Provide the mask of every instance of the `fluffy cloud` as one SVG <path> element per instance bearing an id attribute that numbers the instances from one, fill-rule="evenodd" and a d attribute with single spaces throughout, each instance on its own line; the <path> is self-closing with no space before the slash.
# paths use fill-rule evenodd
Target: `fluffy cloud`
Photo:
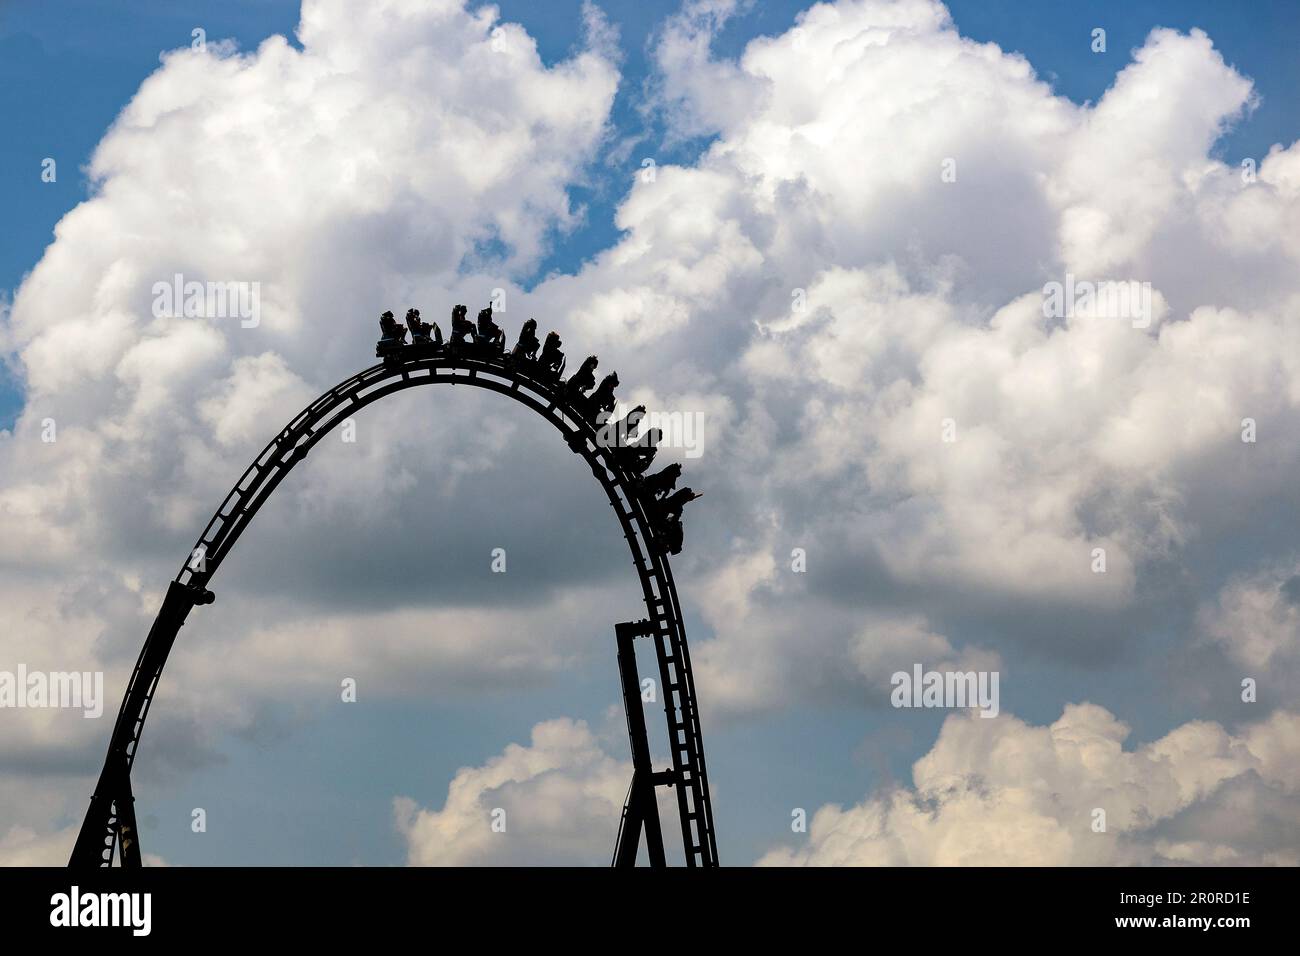
<path id="1" fill-rule="evenodd" d="M 422 809 L 408 797 L 394 800 L 395 823 L 406 844 L 409 865 L 529 864 L 586 865 L 606 861 L 611 851 L 632 773 L 630 761 L 611 758 L 584 722 L 558 718 L 534 726 L 529 747 L 511 744 L 481 767 L 460 769 L 450 784 L 445 804 L 439 811 Z"/>
<path id="2" fill-rule="evenodd" d="M 737 556 L 691 585 L 707 623 L 724 638 L 703 643 L 693 655 L 699 683 L 705 688 L 700 705 L 705 717 L 792 708 L 801 700 L 835 698 L 852 706 L 884 706 L 889 699 L 891 675 L 901 670 L 909 673 L 918 662 L 926 669 L 995 670 L 1001 666 L 997 653 L 979 647 L 955 648 L 948 638 L 936 632 L 924 614 L 826 607 L 825 601 L 802 585 L 802 578 L 814 572 L 793 573 L 788 569 L 797 559 L 779 565 L 768 552 Z M 726 638 L 732 634 L 744 634 L 743 642 Z M 809 621 L 817 621 L 816 630 L 808 630 Z"/>
<path id="3" fill-rule="evenodd" d="M 15 826 L 0 837 L 0 866 L 65 866 L 77 834 L 77 828 L 70 828 L 51 834 L 40 834 L 28 827 Z"/>
<path id="4" fill-rule="evenodd" d="M 1300 780 L 1294 755 L 1300 736 L 1300 716 L 1282 711 L 1233 735 L 1214 722 L 1192 722 L 1132 751 L 1122 748 L 1130 729 L 1102 707 L 1085 704 L 1067 706 L 1058 721 L 1040 728 L 1009 717 L 993 721 L 959 715 L 948 718 L 933 749 L 913 765 L 913 786 L 877 796 L 853 807 L 825 806 L 813 816 L 805 847 L 772 849 L 759 863 L 767 865 L 1141 865 L 1194 862 L 1295 866 L 1300 859 L 1295 824 L 1300 817 Z M 1105 832 L 1094 830 L 1097 809 L 1105 811 Z M 1248 807 L 1250 826 L 1244 826 L 1233 811 Z"/>
<path id="5" fill-rule="evenodd" d="M 234 479 L 281 422 L 371 354 L 380 307 L 476 299 L 538 261 L 548 235 L 580 221 L 567 196 L 602 141 L 617 81 L 609 29 L 594 7 L 585 16 L 592 43 L 551 67 L 543 64 L 532 39 L 489 7 L 469 12 L 462 3 L 386 0 L 358 12 L 337 0 L 307 0 L 295 45 L 275 36 L 247 54 L 224 42 L 166 53 L 100 143 L 89 166 L 93 195 L 61 220 L 53 242 L 6 307 L 2 344 L 17 355 L 26 384 L 26 405 L 12 432 L 0 433 L 0 561 L 15 574 L 39 576 L 0 611 L 6 665 L 38 655 L 52 667 L 106 668 L 115 693 L 135 651 L 93 640 L 99 630 L 131 630 L 137 651 L 157 592 Z M 438 433 L 466 432 L 461 421 L 416 413 L 409 402 L 360 419 L 358 439 L 332 468 L 303 467 L 281 505 L 311 529 L 259 541 L 264 566 L 296 576 L 300 595 L 339 593 L 353 521 L 401 528 L 465 491 L 498 465 L 507 442 L 526 452 L 542 442 L 515 438 L 516 420 L 496 418 L 457 441 L 439 444 Z M 157 316 L 153 288 L 179 274 L 189 281 L 258 283 L 258 319 Z M 249 674 L 263 672 L 247 655 L 280 654 L 268 633 L 273 613 L 302 614 L 296 630 L 338 634 L 349 627 L 354 658 L 366 627 L 382 626 L 413 641 L 411 626 L 388 620 L 318 622 L 312 614 L 266 602 L 235 608 Z M 373 578 L 403 581 L 398 606 L 438 601 L 405 550 L 425 550 L 428 540 L 407 532 L 405 543 L 373 562 Z M 555 652 L 524 637 L 516 613 L 509 642 L 481 666 L 535 675 L 552 669 Z M 196 695 L 230 675 L 228 649 L 213 654 L 212 671 L 193 668 Z M 42 626 L 59 594 L 86 599 L 58 626 Z M 450 545 L 484 506 L 448 508 Z M 5 721 L 2 734 L 21 740 L 32 728 L 28 718 Z M 443 603 L 461 601 L 454 571 L 443 576 Z M 517 551 L 518 576 L 525 578 L 532 539 Z M 87 592 L 82 581 L 91 579 L 112 601 Z M 477 412 L 450 399 L 452 413 Z"/>
<path id="6" fill-rule="evenodd" d="M 299 51 L 277 36 L 250 54 L 186 50 L 167 54 L 97 148 L 90 167 L 95 195 L 61 220 L 53 243 L 14 297 L 5 343 L 20 354 L 27 385 L 27 407 L 3 450 L 8 488 L 42 465 L 43 495 L 8 490 L 0 502 L 21 537 L 26 525 L 78 525 L 109 546 L 131 526 L 157 533 L 193 527 L 193 515 L 220 497 L 233 474 L 228 460 L 251 456 L 266 439 L 268 421 L 287 420 L 303 400 L 354 369 L 374 338 L 377 303 L 449 302 L 459 294 L 464 264 L 508 275 L 536 260 L 546 233 L 577 221 L 566 194 L 601 139 L 617 79 L 610 61 L 590 50 L 548 69 L 518 26 L 497 24 L 491 8 L 468 14 L 459 3 L 385 2 L 356 17 L 346 4 L 315 0 L 304 5 Z M 255 328 L 230 317 L 201 321 L 152 317 L 152 286 L 179 273 L 188 280 L 259 283 L 261 312 Z M 47 416 L 62 426 L 63 457 L 34 462 L 32 447 Z M 141 483 L 151 488 L 136 508 L 119 507 Z M 482 279 L 466 285 L 481 299 Z"/>
<path id="7" fill-rule="evenodd" d="M 1054 94 L 1022 57 L 961 37 L 938 2 L 847 0 L 806 10 L 787 33 L 753 40 L 735 61 L 711 59 L 708 41 L 734 5 L 692 2 L 664 28 L 659 47 L 660 95 L 683 136 L 715 135 L 694 165 L 662 166 L 634 183 L 617 217 L 625 237 L 576 276 L 556 278 L 536 290 L 617 358 L 635 346 L 669 396 L 724 394 L 736 411 L 692 473 L 711 495 L 692 520 L 693 602 L 709 608 L 721 578 L 744 577 L 759 604 L 783 574 L 791 547 L 807 549 L 815 609 L 785 607 L 803 626 L 784 627 L 770 606 L 766 622 L 706 611 L 719 639 L 698 654 L 710 669 L 704 688 L 746 707 L 757 698 L 784 700 L 763 683 L 787 671 L 839 675 L 845 607 L 865 626 L 872 601 L 904 619 L 924 612 L 941 631 L 972 619 L 1042 644 L 1041 621 L 1088 610 L 1098 632 L 1139 629 L 1144 607 L 1180 616 L 1189 604 L 1166 586 L 1174 575 L 1217 587 L 1224 548 L 1293 511 L 1290 478 L 1300 454 L 1300 334 L 1291 318 L 1300 299 L 1292 228 L 1300 211 L 1294 177 L 1300 146 L 1274 147 L 1252 182 L 1210 154 L 1217 136 L 1254 107 L 1251 82 L 1226 64 L 1205 33 L 1155 29 L 1097 104 L 1080 106 Z M 1123 316 L 1087 302 L 1064 315 L 1045 315 L 1046 282 L 1147 282 L 1151 302 Z M 1243 442 L 1249 419 L 1268 437 Z M 777 592 L 801 593 L 790 579 Z"/>
<path id="8" fill-rule="evenodd" d="M 1200 609 L 1199 619 L 1202 635 L 1222 649 L 1234 663 L 1252 670 L 1257 677 L 1267 674 L 1274 679 L 1294 674 L 1294 670 L 1300 663 L 1300 563 L 1290 559 L 1253 572 L 1236 576 L 1223 587 L 1215 600 Z"/>

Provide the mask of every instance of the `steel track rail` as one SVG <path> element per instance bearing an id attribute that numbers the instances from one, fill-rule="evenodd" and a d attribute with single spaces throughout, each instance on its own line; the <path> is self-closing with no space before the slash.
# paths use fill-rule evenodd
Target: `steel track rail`
<path id="1" fill-rule="evenodd" d="M 537 412 L 562 434 L 570 448 L 584 459 L 605 491 L 626 539 L 640 583 L 658 659 L 672 763 L 665 780 L 675 787 L 687 866 L 715 866 L 718 860 L 694 684 L 680 606 L 666 552 L 655 538 L 651 516 L 637 490 L 637 478 L 624 470 L 614 452 L 600 443 L 596 430 L 566 396 L 559 382 L 545 378 L 532 363 L 514 363 L 508 355 L 493 355 L 474 348 L 437 350 L 412 344 L 347 379 L 321 395 L 287 424 L 254 460 L 217 509 L 172 583 L 138 658 L 115 723 L 106 760 L 70 860 L 70 867 L 111 866 L 116 846 L 123 866 L 139 866 L 141 859 L 129 778 L 144 724 L 173 641 L 191 608 L 212 601 L 207 586 L 250 522 L 295 465 L 336 425 L 383 397 L 411 388 L 431 384 L 468 385 L 502 394 Z"/>

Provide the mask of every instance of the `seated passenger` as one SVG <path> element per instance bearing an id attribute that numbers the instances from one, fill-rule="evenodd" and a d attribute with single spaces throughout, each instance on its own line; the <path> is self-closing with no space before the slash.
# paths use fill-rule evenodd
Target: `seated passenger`
<path id="1" fill-rule="evenodd" d="M 432 342 L 438 346 L 443 345 L 441 332 L 436 323 L 431 324 L 421 321 L 419 309 L 411 308 L 406 315 L 406 323 L 410 330 L 413 344 L 418 343 L 424 344 Z"/>
<path id="2" fill-rule="evenodd" d="M 641 421 L 646 413 L 645 405 L 637 405 L 618 420 L 613 420 L 611 415 L 604 415 L 602 420 L 602 413 L 611 409 L 597 409 L 592 412 L 592 423 L 597 427 L 597 444 L 603 448 L 622 449 L 634 441 Z"/>
<path id="3" fill-rule="evenodd" d="M 567 380 L 565 387 L 566 392 L 573 398 L 577 398 L 589 391 L 595 386 L 594 372 L 598 364 L 597 356 L 589 356 L 575 374 Z"/>
<path id="4" fill-rule="evenodd" d="M 620 458 L 624 468 L 638 476 L 644 473 L 649 467 L 652 462 L 657 451 L 657 444 L 662 438 L 662 431 L 657 428 L 651 428 L 643 435 L 639 435 L 636 439 L 621 450 Z"/>
<path id="5" fill-rule="evenodd" d="M 599 420 L 602 412 L 607 415 L 612 412 L 616 404 L 614 390 L 619 384 L 617 373 L 611 373 L 604 377 L 594 393 L 590 394 L 588 408 L 589 418 L 593 423 Z"/>
<path id="6" fill-rule="evenodd" d="M 683 544 L 683 529 L 680 517 L 665 520 L 656 533 L 657 539 L 662 547 L 672 555 L 676 555 L 681 552 Z"/>
<path id="7" fill-rule="evenodd" d="M 478 313 L 477 322 L 478 327 L 477 332 L 479 342 L 488 344 L 498 351 L 504 351 L 505 343 L 505 332 L 495 324 L 492 318 L 493 312 L 491 305 Z"/>
<path id="8" fill-rule="evenodd" d="M 380 317 L 379 322 L 381 333 L 381 341 L 390 341 L 404 342 L 407 331 L 399 325 L 391 311 L 385 311 Z"/>
<path id="9" fill-rule="evenodd" d="M 619 437 L 619 445 L 625 445 L 633 441 L 638 430 L 640 422 L 646 415 L 646 409 L 644 405 L 638 405 L 633 408 L 621 419 L 615 424 Z"/>
<path id="10" fill-rule="evenodd" d="M 642 493 L 654 499 L 662 498 L 672 491 L 681 475 L 682 465 L 674 462 L 655 474 L 643 478 L 641 484 Z"/>
<path id="11" fill-rule="evenodd" d="M 656 537 L 670 554 L 678 554 L 682 547 L 683 536 L 681 514 L 685 504 L 702 496 L 686 486 L 658 502 L 651 518 L 655 523 Z"/>
<path id="12" fill-rule="evenodd" d="M 517 360 L 535 361 L 540 344 L 536 335 L 536 320 L 531 318 L 524 323 L 517 343 L 512 352 L 512 357 Z"/>
<path id="13" fill-rule="evenodd" d="M 539 361 L 544 370 L 548 372 L 557 379 L 562 374 L 565 364 L 565 357 L 561 349 L 562 342 L 557 332 L 551 331 L 546 338 Z"/>
<path id="14" fill-rule="evenodd" d="M 468 311 L 466 305 L 456 305 L 453 309 L 450 343 L 454 345 L 463 342 L 469 344 L 475 341 L 475 328 L 473 323 L 468 320 L 467 315 Z"/>
<path id="15" fill-rule="evenodd" d="M 685 487 L 664 498 L 660 505 L 662 514 L 669 519 L 675 518 L 680 519 L 681 513 L 685 505 L 691 501 L 701 497 L 701 493 L 696 493 L 689 487 Z"/>

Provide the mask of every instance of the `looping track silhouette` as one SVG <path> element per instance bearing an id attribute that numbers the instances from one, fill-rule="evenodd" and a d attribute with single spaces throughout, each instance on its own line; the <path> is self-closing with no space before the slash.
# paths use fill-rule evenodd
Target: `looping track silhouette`
<path id="1" fill-rule="evenodd" d="M 686 862 L 690 866 L 717 866 L 717 852 L 694 685 L 682 615 L 667 554 L 655 538 L 653 521 L 637 491 L 637 479 L 622 468 L 616 456 L 597 440 L 597 432 L 556 381 L 545 378 L 532 363 L 514 362 L 508 356 L 454 348 L 438 350 L 411 345 L 331 388 L 294 417 L 254 460 L 217 510 L 173 581 L 143 646 L 116 719 L 105 763 L 70 860 L 71 867 L 111 866 L 116 848 L 122 866 L 140 866 L 141 858 L 130 777 L 144 723 L 171 646 L 192 607 L 214 600 L 207 586 L 249 523 L 290 471 L 331 429 L 369 404 L 408 388 L 433 384 L 465 385 L 497 392 L 523 404 L 550 422 L 587 464 L 604 490 L 624 533 L 641 585 L 648 616 L 636 633 L 652 637 L 656 647 L 672 763 L 671 770 L 653 775 L 653 783 L 675 787 Z M 626 807 L 619 837 L 622 852 L 629 817 Z M 637 836 L 631 835 L 633 860 Z"/>

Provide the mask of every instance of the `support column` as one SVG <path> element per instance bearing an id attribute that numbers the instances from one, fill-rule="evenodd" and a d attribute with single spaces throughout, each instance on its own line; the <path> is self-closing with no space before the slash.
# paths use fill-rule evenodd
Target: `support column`
<path id="1" fill-rule="evenodd" d="M 617 654 L 633 762 L 633 778 L 615 853 L 614 867 L 634 867 L 642 830 L 644 827 L 648 857 L 651 867 L 665 867 L 666 863 L 661 826 L 655 793 L 656 777 L 652 768 L 634 644 L 635 637 L 649 635 L 649 621 L 616 624 Z"/>
<path id="2" fill-rule="evenodd" d="M 122 866 L 139 867 L 141 860 L 129 777 L 132 752 L 157 680 L 180 628 L 196 603 L 210 603 L 212 593 L 201 588 L 184 586 L 173 580 L 147 637 L 115 723 L 106 760 L 70 859 L 69 867 L 84 868 L 111 865 L 111 848 L 114 841 L 118 841 Z"/>

